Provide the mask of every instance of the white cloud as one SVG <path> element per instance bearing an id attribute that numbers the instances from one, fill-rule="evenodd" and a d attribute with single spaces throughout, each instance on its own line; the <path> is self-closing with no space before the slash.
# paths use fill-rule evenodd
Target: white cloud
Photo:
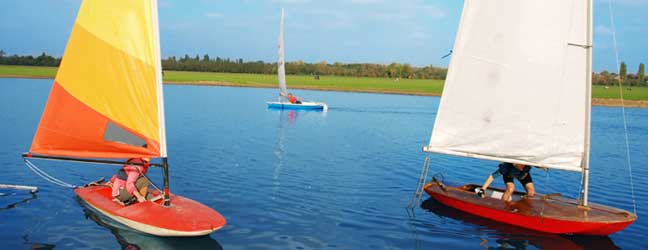
<path id="1" fill-rule="evenodd" d="M 428 37 L 426 33 L 420 31 L 416 31 L 411 33 L 411 38 L 415 40 L 424 40 Z"/>
<path id="2" fill-rule="evenodd" d="M 356 4 L 379 4 L 384 2 L 384 0 L 351 0 L 351 3 Z"/>
<path id="3" fill-rule="evenodd" d="M 612 30 L 606 26 L 600 25 L 595 28 L 595 33 L 601 35 L 607 36 L 612 35 Z"/>
<path id="4" fill-rule="evenodd" d="M 160 1 L 159 1 L 158 5 L 160 6 L 158 7 L 165 8 L 170 7 L 171 5 L 171 3 L 167 0 L 162 0 Z"/>
<path id="5" fill-rule="evenodd" d="M 219 12 L 207 12 L 209 13 L 205 13 L 205 17 L 210 18 L 219 18 L 223 17 L 223 14 Z"/>
<path id="6" fill-rule="evenodd" d="M 325 11 L 330 11 L 339 12 L 351 17 L 355 20 L 367 19 L 372 20 L 381 19 L 387 21 L 393 21 L 392 18 L 403 19 L 413 19 L 422 17 L 439 19 L 446 17 L 446 13 L 439 5 L 431 3 L 428 1 L 416 0 L 398 1 L 376 0 L 335 0 L 323 1 L 301 0 L 269 0 L 273 2 L 286 5 L 299 5 L 290 7 L 291 12 L 296 11 L 304 13 L 308 13 L 326 15 Z M 339 14 L 333 14 L 339 16 Z"/>
<path id="7" fill-rule="evenodd" d="M 411 20 L 423 18 L 430 18 L 439 19 L 443 18 L 447 15 L 444 10 L 438 6 L 427 3 L 416 1 L 408 1 L 410 2 L 405 2 L 382 4 L 374 6 L 375 8 L 367 10 L 364 14 L 367 16 L 391 22 L 401 20 Z M 371 0 L 357 0 L 360 1 L 373 1 Z"/>
<path id="8" fill-rule="evenodd" d="M 348 32 L 355 34 L 361 33 L 365 34 L 366 38 L 380 35 L 383 31 L 395 36 L 400 36 L 407 39 L 411 39 L 412 42 L 423 43 L 431 38 L 430 34 L 434 20 L 445 19 L 448 15 L 440 3 L 421 0 L 391 1 L 383 0 L 338 0 L 320 1 L 298 0 L 267 0 L 276 3 L 300 3 L 286 6 L 287 25 L 292 31 L 301 32 L 311 32 L 316 31 L 341 33 Z M 295 20 L 302 20 L 301 22 Z"/>
<path id="9" fill-rule="evenodd" d="M 446 16 L 446 13 L 440 8 L 436 6 L 430 5 L 428 5 L 423 7 L 423 12 L 431 17 L 436 18 L 442 18 Z"/>
<path id="10" fill-rule="evenodd" d="M 606 3 L 612 2 L 613 6 L 628 6 L 632 7 L 643 6 L 648 6 L 648 0 L 607 0 Z"/>
<path id="11" fill-rule="evenodd" d="M 274 2 L 277 2 L 281 4 L 303 4 L 311 2 L 310 0 L 274 0 Z"/>

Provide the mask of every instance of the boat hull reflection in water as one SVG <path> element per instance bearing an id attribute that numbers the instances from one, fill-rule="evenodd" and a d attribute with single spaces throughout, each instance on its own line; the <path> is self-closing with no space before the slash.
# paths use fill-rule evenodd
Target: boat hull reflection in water
<path id="1" fill-rule="evenodd" d="M 16 208 L 19 206 L 26 204 L 36 199 L 37 199 L 37 197 L 36 192 L 30 192 L 27 194 L 25 194 L 23 198 L 19 198 L 19 200 L 17 200 L 13 197 L 11 197 L 17 194 L 15 193 L 0 193 L 0 197 L 2 197 L 3 201 L 0 205 L 0 213 L 1 211 L 10 210 Z M 8 203 L 3 202 L 6 200 Z M 14 198 L 15 199 L 10 199 L 10 198 Z"/>
<path id="2" fill-rule="evenodd" d="M 560 249 L 565 250 L 588 249 L 619 249 L 609 237 L 605 236 L 573 236 L 550 234 L 543 233 L 522 228 L 498 222 L 458 210 L 443 204 L 430 197 L 421 204 L 421 208 L 431 212 L 443 218 L 449 218 L 464 223 L 472 224 L 482 227 L 482 232 L 487 234 L 483 237 L 480 245 L 488 244 L 489 240 L 495 239 L 495 241 L 500 247 L 508 249 L 526 249 L 531 246 L 541 249 Z"/>

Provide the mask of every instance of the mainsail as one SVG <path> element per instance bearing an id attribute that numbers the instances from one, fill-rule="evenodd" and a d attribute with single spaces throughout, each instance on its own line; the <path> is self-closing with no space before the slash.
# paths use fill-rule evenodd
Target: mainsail
<path id="1" fill-rule="evenodd" d="M 287 90 L 285 76 L 285 62 L 283 34 L 284 32 L 284 10 L 282 9 L 281 13 L 280 28 L 278 42 L 278 77 L 280 92 L 281 96 L 287 96 Z"/>
<path id="2" fill-rule="evenodd" d="M 112 1 L 83 1 L 76 20 L 38 128 L 32 143 L 30 152 L 46 155 L 97 158 L 166 157 L 166 150 L 159 38 L 157 4 L 156 0 L 114 0 Z"/>
<path id="3" fill-rule="evenodd" d="M 587 83 L 588 71 L 588 16 L 587 1 L 567 0 L 466 0 L 440 105 L 429 145 L 425 151 L 485 159 L 514 162 L 565 170 L 581 171 L 583 159 L 586 155 L 586 134 L 589 129 L 587 121 L 589 87 Z"/>

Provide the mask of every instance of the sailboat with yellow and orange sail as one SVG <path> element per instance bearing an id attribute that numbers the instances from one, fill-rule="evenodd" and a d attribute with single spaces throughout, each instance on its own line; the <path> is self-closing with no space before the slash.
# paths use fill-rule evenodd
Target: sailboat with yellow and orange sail
<path id="1" fill-rule="evenodd" d="M 141 232 L 161 236 L 196 236 L 208 234 L 223 227 L 227 222 L 218 212 L 200 203 L 184 197 L 171 194 L 169 190 L 167 152 L 163 98 L 162 75 L 157 7 L 157 0 L 138 0 L 86 1 L 82 3 L 39 125 L 29 151 L 23 157 L 121 165 L 125 162 L 116 159 L 141 158 L 160 158 L 162 163 L 149 165 L 162 167 L 165 190 L 157 192 L 163 199 L 124 206 L 113 201 L 110 188 L 102 185 L 75 188 L 75 193 L 89 206 L 106 216 Z"/>

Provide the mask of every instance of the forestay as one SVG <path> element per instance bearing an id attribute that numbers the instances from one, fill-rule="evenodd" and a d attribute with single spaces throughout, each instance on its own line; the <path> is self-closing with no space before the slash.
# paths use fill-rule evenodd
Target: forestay
<path id="1" fill-rule="evenodd" d="M 127 1 L 83 1 L 68 42 L 63 58 L 30 150 L 31 152 L 46 155 L 96 158 L 166 157 L 166 151 L 158 23 L 156 0 Z"/>
<path id="2" fill-rule="evenodd" d="M 585 148 L 586 114 L 587 39 L 587 16 L 586 1 L 566 0 L 466 0 L 440 105 L 429 145 L 425 151 L 503 161 L 514 162 L 565 170 L 581 171 L 581 164 Z"/>
<path id="3" fill-rule="evenodd" d="M 278 42 L 278 75 L 280 92 L 282 96 L 287 96 L 287 90 L 285 76 L 285 63 L 284 44 L 284 40 L 283 36 L 284 30 L 284 11 L 282 8 L 281 15 L 280 24 L 280 28 Z"/>

